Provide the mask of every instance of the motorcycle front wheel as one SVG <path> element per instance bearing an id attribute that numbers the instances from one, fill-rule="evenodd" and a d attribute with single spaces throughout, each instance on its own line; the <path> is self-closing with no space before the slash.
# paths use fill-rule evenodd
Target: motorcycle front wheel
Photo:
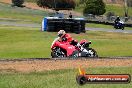
<path id="1" fill-rule="evenodd" d="M 123 25 L 121 29 L 124 30 L 124 26 Z"/>
<path id="2" fill-rule="evenodd" d="M 98 57 L 98 56 L 97 52 L 93 49 L 91 48 L 87 48 L 87 49 L 89 53 L 88 52 L 88 57 L 95 57 L 93 58 L 97 57 Z"/>

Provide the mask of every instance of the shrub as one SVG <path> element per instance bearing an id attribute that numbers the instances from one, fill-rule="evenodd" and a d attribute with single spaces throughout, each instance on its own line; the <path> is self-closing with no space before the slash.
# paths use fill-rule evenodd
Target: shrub
<path id="1" fill-rule="evenodd" d="M 24 3 L 24 0 L 12 0 L 12 4 L 14 4 L 12 6 L 24 7 L 23 6 L 22 4 Z"/>
<path id="2" fill-rule="evenodd" d="M 37 5 L 41 7 L 55 8 L 57 8 L 60 9 L 58 8 L 62 9 L 73 8 L 74 9 L 75 8 L 75 4 L 74 0 L 37 0 Z"/>
<path id="3" fill-rule="evenodd" d="M 98 15 L 102 15 L 106 12 L 105 7 L 105 5 L 103 1 L 101 0 L 87 0 L 86 3 L 86 5 L 83 11 L 83 14 L 89 14 Z"/>

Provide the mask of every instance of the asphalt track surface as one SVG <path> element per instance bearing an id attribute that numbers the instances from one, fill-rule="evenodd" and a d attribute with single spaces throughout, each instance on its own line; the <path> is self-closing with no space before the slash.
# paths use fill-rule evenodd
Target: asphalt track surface
<path id="1" fill-rule="evenodd" d="M 26 27 L 39 28 L 40 29 L 41 28 L 41 24 L 35 23 L 20 23 L 13 21 L 15 22 L 7 21 L 0 21 L 0 25 L 9 26 L 13 26 L 22 27 Z M 115 28 L 111 29 L 97 28 L 85 28 L 86 30 L 93 31 L 101 31 L 110 32 L 123 33 L 132 33 L 132 30 L 131 30 L 123 29 L 125 30 L 117 29 L 113 29 Z"/>
<path id="2" fill-rule="evenodd" d="M 36 28 L 40 28 L 42 26 L 40 24 L 34 23 L 24 23 L 14 22 L 4 21 L 0 21 L 0 25 L 6 26 L 10 26 L 23 27 L 27 27 Z"/>
<path id="3" fill-rule="evenodd" d="M 114 29 L 110 29 L 98 28 L 86 28 L 86 30 L 95 31 L 101 31 L 110 32 L 123 33 L 132 33 L 132 30 L 124 30 L 126 29 L 122 30 L 120 29 L 116 29 L 112 28 Z"/>

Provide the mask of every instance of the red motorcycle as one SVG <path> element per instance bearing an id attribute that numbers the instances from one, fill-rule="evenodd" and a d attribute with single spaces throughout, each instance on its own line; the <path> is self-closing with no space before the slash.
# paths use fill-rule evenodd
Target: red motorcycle
<path id="1" fill-rule="evenodd" d="M 81 40 L 80 43 L 76 44 L 78 45 L 73 45 L 68 42 L 64 41 L 58 41 L 58 38 L 56 38 L 53 42 L 51 46 L 51 50 L 52 50 L 51 54 L 52 58 L 56 58 L 71 57 L 75 58 L 78 57 L 98 57 L 97 52 L 93 49 L 88 46 L 92 43 L 89 41 L 89 42 L 85 40 Z"/>

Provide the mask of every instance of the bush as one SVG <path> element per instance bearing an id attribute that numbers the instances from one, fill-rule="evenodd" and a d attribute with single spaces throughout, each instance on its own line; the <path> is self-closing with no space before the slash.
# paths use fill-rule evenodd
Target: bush
<path id="1" fill-rule="evenodd" d="M 44 8 L 44 7 L 53 8 L 57 8 L 60 9 L 58 8 L 63 9 L 73 8 L 74 9 L 75 8 L 75 4 L 74 0 L 37 0 L 37 5 Z"/>
<path id="2" fill-rule="evenodd" d="M 83 14 L 89 14 L 98 15 L 102 15 L 106 12 L 105 7 L 105 5 L 103 1 L 101 0 L 87 0 L 86 3 L 86 5 L 83 11 Z"/>
<path id="3" fill-rule="evenodd" d="M 24 0 L 12 0 L 12 6 L 25 7 L 22 5 L 24 2 Z"/>
<path id="4" fill-rule="evenodd" d="M 37 5 L 40 7 L 44 7 L 42 8 L 47 7 L 51 8 L 53 3 L 53 0 L 37 0 Z"/>

